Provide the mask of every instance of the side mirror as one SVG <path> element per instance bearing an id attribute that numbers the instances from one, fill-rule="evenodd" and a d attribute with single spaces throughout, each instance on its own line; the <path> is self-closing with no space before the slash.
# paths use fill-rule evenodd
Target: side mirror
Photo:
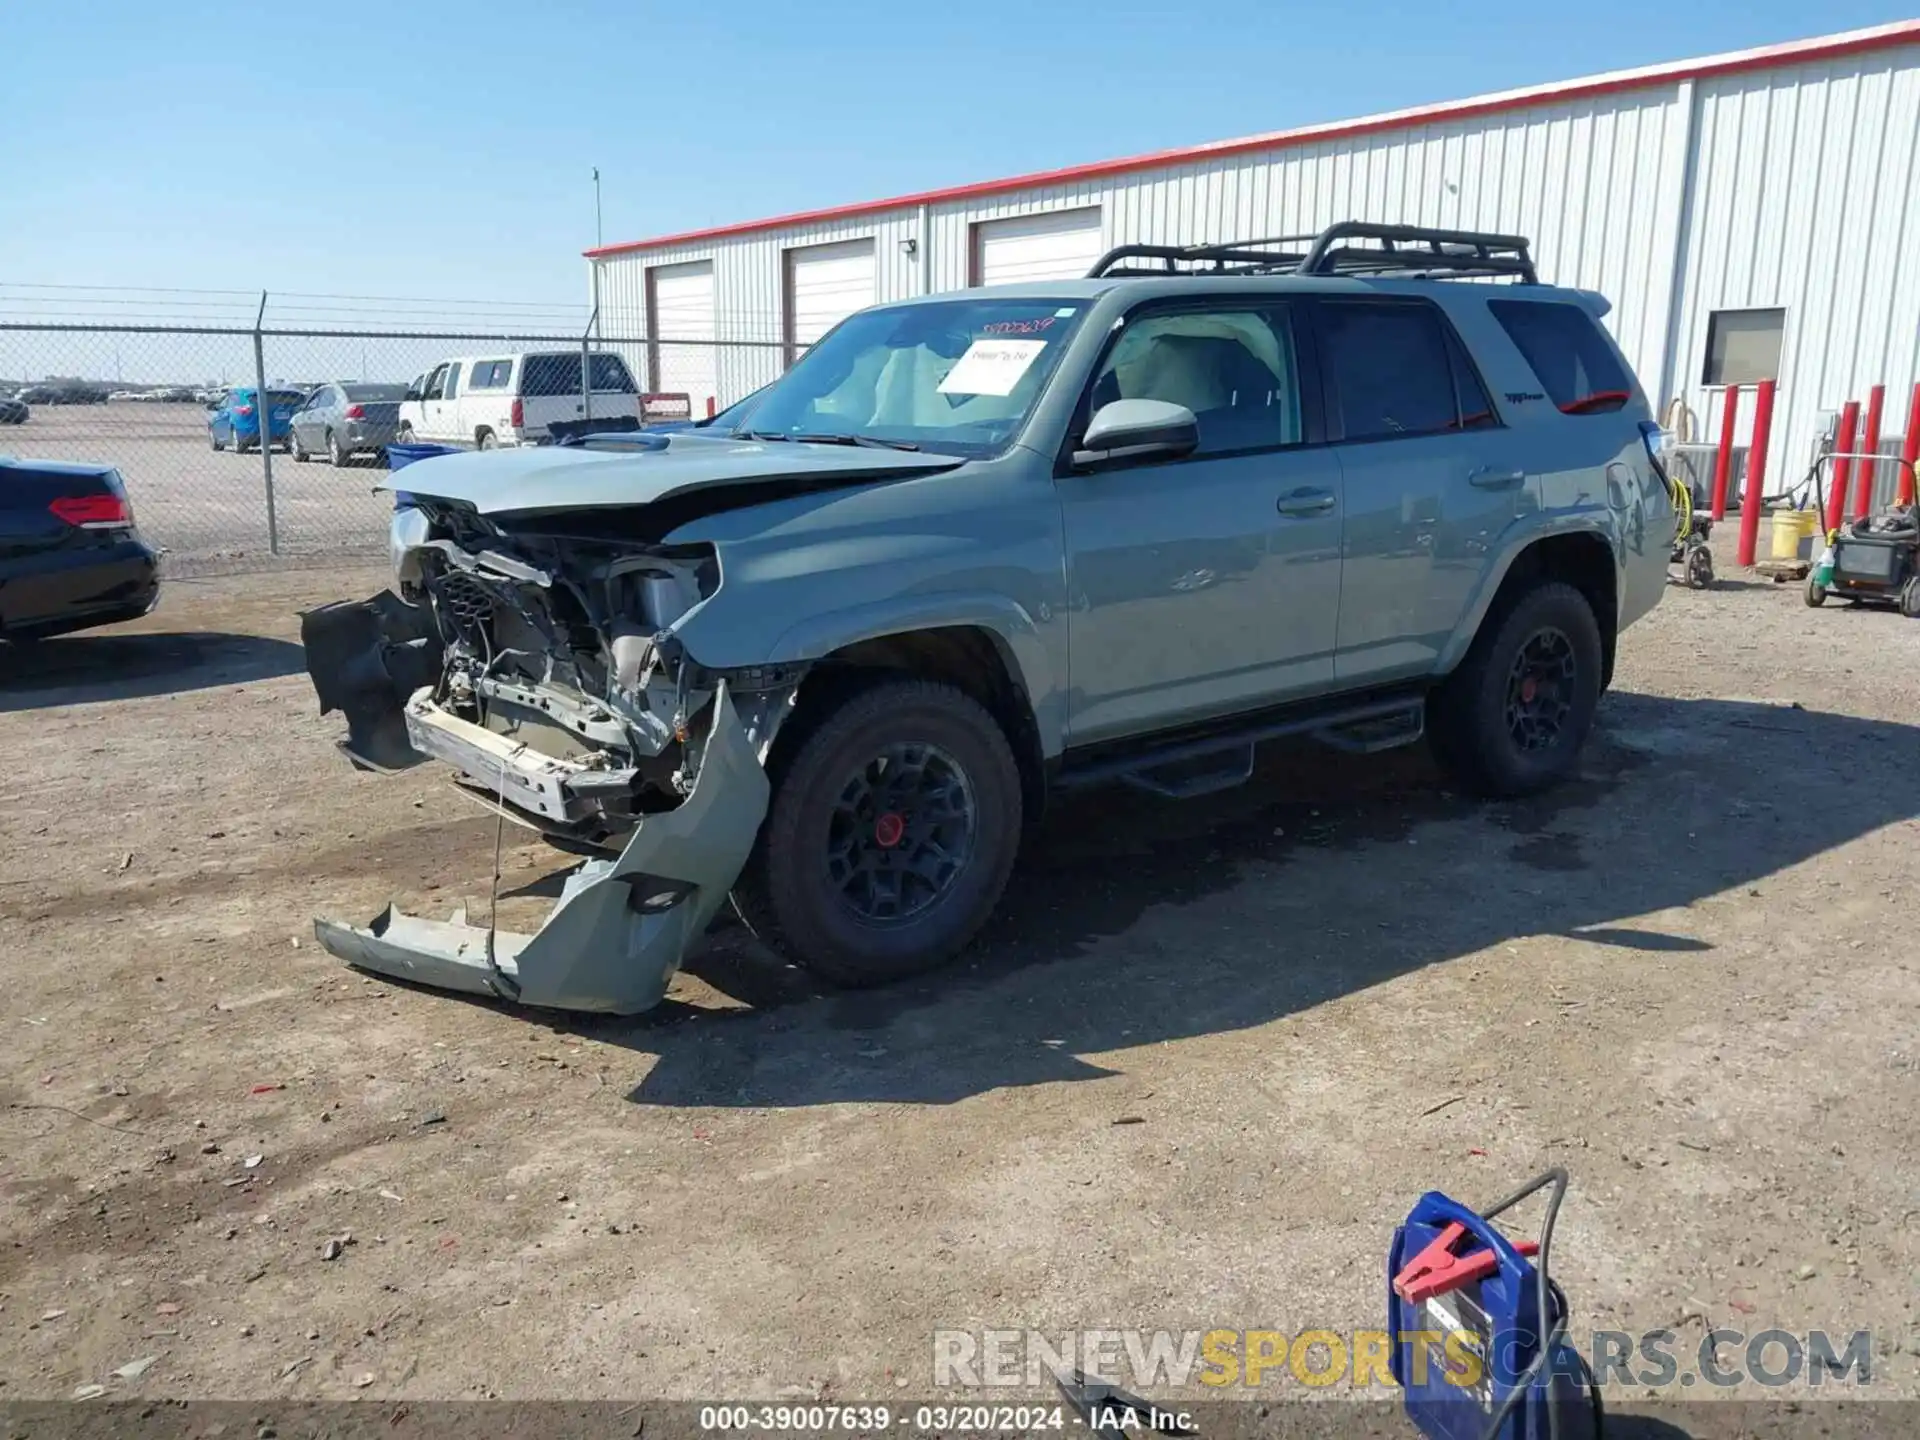
<path id="1" fill-rule="evenodd" d="M 418 402 L 422 397 L 419 388 L 409 386 L 403 397 L 403 402 Z"/>
<path id="2" fill-rule="evenodd" d="M 1183 456 L 1197 448 L 1199 442 L 1198 423 L 1194 413 L 1185 406 L 1153 399 L 1124 399 L 1105 404 L 1095 413 L 1074 458 L 1075 467 L 1090 468 L 1110 463 Z"/>

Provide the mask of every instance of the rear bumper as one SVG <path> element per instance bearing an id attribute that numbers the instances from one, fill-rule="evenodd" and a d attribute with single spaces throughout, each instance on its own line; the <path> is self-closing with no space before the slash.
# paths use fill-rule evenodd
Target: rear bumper
<path id="1" fill-rule="evenodd" d="M 53 551 L 9 561 L 0 566 L 0 635 L 16 638 L 40 638 L 142 617 L 153 609 L 159 598 L 158 560 L 155 553 L 137 534 L 104 547 Z"/>
<path id="2" fill-rule="evenodd" d="M 343 449 L 356 452 L 382 449 L 398 440 L 398 423 L 350 423 L 338 433 Z"/>
<path id="3" fill-rule="evenodd" d="M 643 818 L 617 858 L 588 860 L 569 874 L 556 907 L 535 934 L 508 932 L 470 924 L 463 908 L 445 922 L 408 916 L 391 905 L 365 927 L 317 919 L 315 935 L 323 949 L 357 968 L 442 989 L 552 1008 L 629 1016 L 658 1004 L 688 951 L 702 935 L 744 866 L 769 803 L 770 785 L 723 684 L 714 700 L 712 728 L 693 790 L 679 808 Z"/>

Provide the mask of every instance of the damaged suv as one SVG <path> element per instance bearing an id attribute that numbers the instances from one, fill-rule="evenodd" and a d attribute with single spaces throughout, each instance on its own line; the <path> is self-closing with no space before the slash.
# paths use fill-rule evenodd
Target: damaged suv
<path id="1" fill-rule="evenodd" d="M 1168 798 L 1208 792 L 1248 778 L 1256 743 L 1290 733 L 1365 752 L 1421 739 L 1477 793 L 1512 796 L 1549 785 L 1575 766 L 1623 630 L 1661 597 L 1672 521 L 1647 400 L 1600 323 L 1604 299 L 1537 283 L 1524 239 L 1350 223 L 1299 242 L 1117 249 L 1086 280 L 998 287 L 875 307 L 845 320 L 756 398 L 734 429 L 608 437 L 579 446 L 446 456 L 412 467 L 392 529 L 393 593 L 306 614 L 302 631 L 321 708 L 345 713 L 355 763 L 387 771 L 430 758 L 451 764 L 461 785 L 583 858 L 542 929 L 529 935 L 387 911 L 367 925 L 319 921 L 321 945 L 357 967 L 543 1006 L 625 1014 L 647 1009 L 728 896 L 758 934 L 833 982 L 870 984 L 937 965 L 964 947 L 1000 900 L 1024 832 L 1054 789 L 1116 779 Z"/>

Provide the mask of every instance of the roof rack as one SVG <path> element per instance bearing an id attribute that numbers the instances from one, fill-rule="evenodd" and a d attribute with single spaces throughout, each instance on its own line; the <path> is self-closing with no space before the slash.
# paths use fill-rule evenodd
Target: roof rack
<path id="1" fill-rule="evenodd" d="M 1415 277 L 1442 274 L 1452 278 L 1508 278 L 1538 284 L 1526 237 L 1345 220 L 1312 235 L 1183 246 L 1128 244 L 1107 251 L 1089 273 L 1089 278 L 1289 274 L 1327 276 L 1398 275 Z"/>

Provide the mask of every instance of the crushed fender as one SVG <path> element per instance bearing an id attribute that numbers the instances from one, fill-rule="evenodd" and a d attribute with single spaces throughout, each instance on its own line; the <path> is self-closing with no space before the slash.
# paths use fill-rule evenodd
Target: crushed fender
<path id="1" fill-rule="evenodd" d="M 365 927 L 317 919 L 314 930 L 321 947 L 356 968 L 433 987 L 555 1009 L 631 1015 L 656 1006 L 689 948 L 702 935 L 744 866 L 770 801 L 769 782 L 723 682 L 715 693 L 711 729 L 692 791 L 678 808 L 642 818 L 617 858 L 588 860 L 569 875 L 553 912 L 534 935 L 506 932 L 468 924 L 463 910 L 445 922 L 410 916 L 391 906 Z"/>

